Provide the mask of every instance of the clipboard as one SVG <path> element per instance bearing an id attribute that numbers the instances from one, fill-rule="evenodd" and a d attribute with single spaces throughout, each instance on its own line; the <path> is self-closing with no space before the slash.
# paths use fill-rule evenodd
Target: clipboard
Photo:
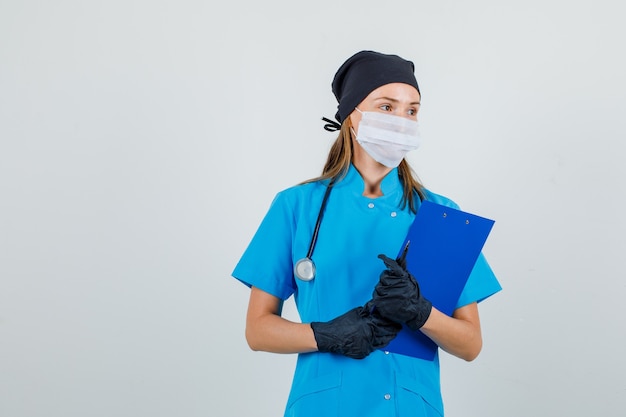
<path id="1" fill-rule="evenodd" d="M 416 279 L 424 296 L 440 311 L 450 316 L 453 314 L 462 291 L 495 222 L 489 219 L 429 201 L 423 201 L 405 239 L 401 247 L 401 253 L 409 240 L 410 244 L 406 258 L 407 268 Z M 398 334 L 383 350 L 429 360 L 433 361 L 438 348 L 434 342 L 420 331 L 414 331 L 405 326 Z"/>

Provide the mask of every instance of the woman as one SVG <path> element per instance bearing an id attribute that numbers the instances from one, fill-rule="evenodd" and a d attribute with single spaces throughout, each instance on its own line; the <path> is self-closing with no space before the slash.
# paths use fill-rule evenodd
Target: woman
<path id="1" fill-rule="evenodd" d="M 348 59 L 337 71 L 331 86 L 338 101 L 337 123 L 325 118 L 327 131 L 339 130 L 339 135 L 330 152 L 321 176 L 278 193 L 253 239 L 233 272 L 233 276 L 251 288 L 246 327 L 246 339 L 253 350 L 299 354 L 285 416 L 442 416 L 443 408 L 440 389 L 438 356 L 430 361 L 382 350 L 398 333 L 403 325 L 416 332 L 422 332 L 448 353 L 471 362 L 480 353 L 482 342 L 477 302 L 501 289 L 484 257 L 480 256 L 451 317 L 440 312 L 419 293 L 419 281 L 408 272 L 401 261 L 397 262 L 383 254 L 397 254 L 422 201 L 426 200 L 456 208 L 455 203 L 422 187 L 404 158 L 405 154 L 419 145 L 417 118 L 421 98 L 412 63 L 397 56 L 362 50 Z M 294 296 L 302 323 L 291 322 L 281 317 L 282 301 Z M 315 263 L 298 262 L 311 257 Z"/>

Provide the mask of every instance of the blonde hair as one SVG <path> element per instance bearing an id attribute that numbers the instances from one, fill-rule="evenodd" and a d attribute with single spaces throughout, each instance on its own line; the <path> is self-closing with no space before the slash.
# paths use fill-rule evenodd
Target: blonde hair
<path id="1" fill-rule="evenodd" d="M 332 183 L 341 180 L 347 173 L 350 167 L 352 161 L 353 149 L 350 118 L 349 117 L 344 120 L 339 131 L 339 135 L 331 147 L 324 167 L 320 176 L 303 182 L 308 183 L 323 180 L 327 180 Z M 398 176 L 403 187 L 403 196 L 401 202 L 401 208 L 404 209 L 408 205 L 411 212 L 417 213 L 417 205 L 415 199 L 416 194 L 422 201 L 425 199 L 424 188 L 417 176 L 406 160 L 404 158 L 398 166 Z"/>

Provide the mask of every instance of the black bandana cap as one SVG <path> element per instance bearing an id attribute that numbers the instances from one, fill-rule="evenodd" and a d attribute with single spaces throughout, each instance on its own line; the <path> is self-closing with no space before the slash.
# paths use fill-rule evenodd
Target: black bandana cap
<path id="1" fill-rule="evenodd" d="M 395 55 L 390 55 L 368 50 L 356 53 L 343 63 L 336 73 L 332 83 L 332 91 L 338 102 L 338 110 L 335 117 L 339 123 L 324 117 L 325 124 L 323 128 L 331 132 L 341 129 L 341 124 L 364 99 L 375 89 L 389 83 L 403 83 L 413 86 L 421 95 L 414 73 L 414 63 Z"/>

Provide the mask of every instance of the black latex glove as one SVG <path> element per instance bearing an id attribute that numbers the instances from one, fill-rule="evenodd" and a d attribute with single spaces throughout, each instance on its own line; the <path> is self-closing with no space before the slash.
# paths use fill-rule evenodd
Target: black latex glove
<path id="1" fill-rule="evenodd" d="M 380 275 L 380 279 L 373 292 L 373 299 L 367 304 L 376 307 L 374 311 L 378 311 L 381 316 L 399 323 L 404 323 L 410 328 L 414 330 L 420 329 L 427 320 L 432 310 L 432 303 L 423 297 L 418 284 L 414 277 L 406 270 L 402 259 L 394 260 L 382 254 L 378 256 L 385 264 L 387 268 Z"/>
<path id="2" fill-rule="evenodd" d="M 372 352 L 385 346 L 394 338 L 401 329 L 401 325 L 383 318 L 378 313 L 369 311 L 362 307 L 357 307 L 328 322 L 312 322 L 311 326 L 320 352 L 329 352 L 338 353 L 356 359 L 363 359 Z"/>

